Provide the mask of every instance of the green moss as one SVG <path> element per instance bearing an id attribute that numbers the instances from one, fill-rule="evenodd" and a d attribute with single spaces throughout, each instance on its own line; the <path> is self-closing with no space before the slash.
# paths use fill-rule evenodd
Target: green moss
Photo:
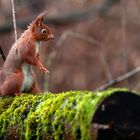
<path id="1" fill-rule="evenodd" d="M 14 99 L 15 98 L 10 97 L 4 98 L 6 97 L 0 97 L 0 116 L 2 113 L 3 112 L 10 106 Z"/>
<path id="2" fill-rule="evenodd" d="M 106 97 L 112 94 L 117 91 L 125 91 L 125 89 L 110 89 L 104 92 L 76 91 L 72 91 L 56 94 L 47 93 L 42 95 L 32 95 L 26 94 L 18 97 L 0 98 L 0 139 L 7 136 L 7 132 L 11 129 L 15 129 L 14 133 L 21 139 L 26 140 L 30 140 L 35 139 L 39 140 L 44 139 L 52 140 L 50 139 L 59 140 L 64 140 L 64 135 L 71 132 L 74 139 L 81 140 L 91 140 L 90 133 L 91 121 L 97 107 L 102 100 Z"/>

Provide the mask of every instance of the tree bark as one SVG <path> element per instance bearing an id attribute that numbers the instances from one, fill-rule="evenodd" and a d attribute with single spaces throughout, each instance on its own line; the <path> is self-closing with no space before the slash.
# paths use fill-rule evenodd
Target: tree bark
<path id="1" fill-rule="evenodd" d="M 26 94 L 21 96 L 15 97 L 0 97 L 0 139 L 13 140 L 17 140 L 21 139 L 28 140 L 38 139 L 45 140 L 64 140 L 62 139 L 71 140 L 99 140 L 114 139 L 118 140 L 123 138 L 134 139 L 140 137 L 140 112 L 138 108 L 140 105 L 140 97 L 134 93 L 127 90 L 121 89 L 112 89 L 101 92 L 74 91 L 57 94 L 48 93 L 41 95 L 32 95 Z"/>

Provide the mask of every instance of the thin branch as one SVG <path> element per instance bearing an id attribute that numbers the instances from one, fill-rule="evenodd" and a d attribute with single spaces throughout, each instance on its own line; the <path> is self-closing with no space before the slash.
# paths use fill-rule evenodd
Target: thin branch
<path id="1" fill-rule="evenodd" d="M 125 0 L 123 0 L 120 2 L 121 14 L 121 25 L 122 39 L 122 51 L 123 55 L 124 67 L 124 72 L 127 72 L 128 70 L 128 52 L 127 43 L 128 43 L 127 36 L 127 32 L 126 34 L 127 31 L 126 26 L 127 26 L 126 11 L 126 5 Z M 127 79 L 125 84 L 128 85 L 128 82 Z"/>
<path id="2" fill-rule="evenodd" d="M 100 4 L 91 6 L 92 7 L 84 8 L 81 10 L 75 11 L 65 14 L 58 15 L 50 17 L 47 17 L 45 20 L 46 23 L 56 25 L 61 25 L 74 23 L 82 21 L 84 21 L 88 20 L 92 18 L 92 20 L 96 17 L 100 15 L 102 16 L 106 14 L 109 9 L 114 5 L 120 2 L 120 0 L 103 0 Z M 26 28 L 27 25 L 32 21 L 32 17 L 28 18 L 18 21 L 17 22 L 18 27 L 22 28 Z M 12 30 L 12 23 L 8 23 L 2 26 L 0 26 L 0 32 L 7 32 Z"/>
<path id="3" fill-rule="evenodd" d="M 108 80 L 109 81 L 113 79 L 113 76 L 109 67 L 109 65 L 106 59 L 106 55 L 104 54 L 105 52 L 103 49 L 106 47 L 102 47 L 100 53 L 101 63 L 102 61 L 103 66 L 107 76 Z"/>
<path id="4" fill-rule="evenodd" d="M 0 52 L 1 56 L 5 62 L 6 58 L 2 49 L 1 44 L 0 47 Z"/>
<path id="5" fill-rule="evenodd" d="M 68 36 L 70 31 L 65 31 L 60 37 L 56 44 L 56 46 L 51 53 L 48 58 L 47 65 L 47 67 L 51 68 L 52 63 L 55 58 L 57 54 L 58 48 L 60 48 L 61 47 Z M 49 73 L 48 75 L 45 75 L 44 80 L 44 85 L 43 88 L 44 86 L 44 91 L 48 91 L 49 89 L 50 77 Z"/>
<path id="6" fill-rule="evenodd" d="M 140 72 L 140 67 L 138 67 L 134 69 L 129 72 L 124 74 L 125 75 L 122 75 L 113 80 L 109 81 L 108 83 L 103 85 L 96 89 L 97 90 L 102 91 L 100 90 L 104 90 L 117 84 L 123 81 L 128 79 L 129 78 L 130 78 Z"/>
<path id="7" fill-rule="evenodd" d="M 97 40 L 89 36 L 78 33 L 77 33 L 70 31 L 65 31 L 61 36 L 58 41 L 57 40 L 56 46 L 50 54 L 48 58 L 47 65 L 46 63 L 47 67 L 49 67 L 51 69 L 52 64 L 54 60 L 56 57 L 58 51 L 63 45 L 65 41 L 68 37 L 72 37 L 75 38 L 80 39 L 89 43 L 93 45 L 94 46 L 96 45 L 101 47 L 103 46 L 102 43 L 101 43 Z M 46 75 L 44 78 L 44 91 L 48 91 L 49 89 L 49 85 L 50 75 Z M 105 68 L 106 72 L 108 72 L 107 69 L 108 68 Z M 105 58 L 104 61 L 106 61 Z M 106 62 L 101 62 L 104 63 Z M 107 74 L 108 76 L 108 73 Z"/>
<path id="8" fill-rule="evenodd" d="M 93 45 L 95 45 L 100 46 L 101 52 L 100 50 L 101 60 L 103 65 L 107 76 L 109 81 L 112 80 L 112 75 L 107 62 L 105 58 L 105 57 L 104 53 L 102 49 L 104 48 L 104 45 L 97 40 L 93 38 L 86 35 L 85 35 L 78 33 L 72 32 L 69 34 L 73 37 L 80 39 L 82 39 L 82 40 L 87 42 Z"/>
<path id="9" fill-rule="evenodd" d="M 128 130 L 126 131 L 136 132 L 140 132 L 140 128 L 136 126 L 132 126 L 131 124 L 131 126 L 127 126 L 127 127 L 123 125 L 113 124 L 111 125 L 107 124 L 103 124 L 93 123 L 93 128 L 97 130 L 102 130 L 111 129 L 115 129 L 115 131 L 118 130 L 126 130 L 124 131 Z"/>
<path id="10" fill-rule="evenodd" d="M 85 41 L 94 45 L 96 45 L 101 46 L 100 42 L 96 40 L 95 39 L 90 37 L 86 35 L 83 35 L 79 33 L 77 33 L 70 31 L 65 31 L 61 36 L 58 41 L 57 40 L 56 46 L 50 55 L 49 55 L 47 63 L 47 67 L 51 68 L 51 66 L 57 54 L 59 48 L 60 49 L 62 47 L 65 41 L 69 36 L 72 37 L 84 40 Z M 48 91 L 49 89 L 49 85 L 50 75 L 47 75 L 43 78 L 45 78 L 44 81 L 44 91 Z"/>
<path id="11" fill-rule="evenodd" d="M 14 4 L 14 0 L 11 0 L 12 9 L 13 21 L 14 28 L 15 36 L 15 43 L 17 40 L 17 32 L 16 21 L 15 12 L 16 14 Z"/>
<path id="12" fill-rule="evenodd" d="M 97 130 L 104 130 L 112 128 L 111 127 L 111 126 L 107 124 L 103 124 L 93 123 L 93 128 Z"/>

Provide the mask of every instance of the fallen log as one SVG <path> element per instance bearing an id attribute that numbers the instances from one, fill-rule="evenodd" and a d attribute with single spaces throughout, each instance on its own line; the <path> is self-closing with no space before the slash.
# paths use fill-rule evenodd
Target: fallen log
<path id="1" fill-rule="evenodd" d="M 139 111 L 140 103 L 140 96 L 135 93 L 129 91 L 125 89 L 108 89 L 110 90 L 93 92 L 87 91 L 71 91 L 57 94 L 47 93 L 40 95 L 23 94 L 23 95 L 15 97 L 0 97 L 0 139 L 9 140 L 64 140 L 106 140 L 113 139 L 117 140 L 124 139 L 131 139 L 135 140 L 140 138 L 140 109 Z"/>

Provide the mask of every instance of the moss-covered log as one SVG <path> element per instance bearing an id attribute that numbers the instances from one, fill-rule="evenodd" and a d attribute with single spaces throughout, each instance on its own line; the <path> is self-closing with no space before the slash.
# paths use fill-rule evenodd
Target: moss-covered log
<path id="1" fill-rule="evenodd" d="M 119 137 L 128 136 L 133 138 L 138 137 L 139 133 L 140 125 L 140 113 L 139 109 L 140 105 L 140 97 L 135 94 L 123 89 L 112 89 L 102 92 L 76 91 L 71 91 L 58 94 L 47 93 L 42 95 L 33 95 L 25 94 L 20 96 L 14 97 L 0 97 L 0 139 L 13 140 L 64 140 L 62 139 L 71 140 L 87 140 L 94 139 L 102 140 L 105 138 L 111 138 L 118 137 L 115 135 L 119 135 Z M 117 129 L 117 132 L 113 131 Z"/>

